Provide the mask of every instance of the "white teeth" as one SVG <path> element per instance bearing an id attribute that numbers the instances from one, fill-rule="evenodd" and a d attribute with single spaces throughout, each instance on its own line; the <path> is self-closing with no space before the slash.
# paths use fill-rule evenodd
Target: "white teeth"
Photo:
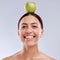
<path id="1" fill-rule="evenodd" d="M 32 39 L 34 37 L 32 36 L 26 36 L 27 39 Z"/>

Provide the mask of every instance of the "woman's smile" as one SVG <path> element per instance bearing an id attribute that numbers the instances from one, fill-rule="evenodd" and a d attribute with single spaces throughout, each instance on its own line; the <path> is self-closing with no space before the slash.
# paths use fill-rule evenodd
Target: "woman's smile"
<path id="1" fill-rule="evenodd" d="M 28 36 L 24 36 L 24 39 L 28 41 L 32 41 L 35 37 L 34 35 L 26 35 Z"/>

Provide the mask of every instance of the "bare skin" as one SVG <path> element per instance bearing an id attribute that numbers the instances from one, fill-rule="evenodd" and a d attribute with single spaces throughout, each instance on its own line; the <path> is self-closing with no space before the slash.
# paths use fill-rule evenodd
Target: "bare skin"
<path id="1" fill-rule="evenodd" d="M 21 40 L 22 41 L 24 46 L 23 45 L 23 50 L 11 56 L 4 59 L 2 60 L 56 60 L 46 55 L 40 51 L 39 52 L 38 45 L 38 40 L 43 36 L 44 32 L 44 30 L 42 29 L 40 24 L 36 17 L 32 16 L 33 15 L 29 15 L 25 17 L 21 20 L 20 25 L 18 32 L 18 35 Z"/>
<path id="2" fill-rule="evenodd" d="M 24 54 L 27 52 L 23 53 L 19 52 L 9 57 L 2 59 L 5 60 L 56 60 L 54 59 L 53 58 L 46 55 L 41 52 L 39 53 L 35 56 L 31 56 Z"/>

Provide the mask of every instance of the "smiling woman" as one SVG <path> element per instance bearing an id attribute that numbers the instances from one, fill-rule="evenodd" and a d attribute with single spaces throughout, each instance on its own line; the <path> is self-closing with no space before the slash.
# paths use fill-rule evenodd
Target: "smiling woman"
<path id="1" fill-rule="evenodd" d="M 42 36 L 43 38 L 44 31 L 43 24 L 42 20 L 40 16 L 34 13 L 27 13 L 25 14 L 19 19 L 18 24 L 18 35 L 23 44 L 23 50 L 18 52 L 15 54 L 11 56 L 5 58 L 2 60 L 56 60 L 54 59 L 53 58 L 48 56 L 48 55 L 45 54 L 40 51 L 39 52 L 38 45 L 38 41 Z"/>
<path id="2" fill-rule="evenodd" d="M 26 17 L 22 18 L 19 22 L 19 24 L 18 24 L 18 29 L 19 31 L 18 31 L 19 36 L 21 36 L 21 39 L 24 43 L 26 42 L 26 45 L 28 43 L 30 44 L 31 43 L 31 45 L 36 43 L 39 38 L 39 31 L 41 33 L 41 32 L 43 33 L 43 29 L 42 26 L 39 21 L 37 20 L 38 19 L 33 16 L 34 14 L 30 13 L 25 14 Z M 43 21 L 40 18 L 41 22 Z M 36 15 L 36 14 L 35 14 Z M 20 32 L 21 31 L 21 32 Z"/>

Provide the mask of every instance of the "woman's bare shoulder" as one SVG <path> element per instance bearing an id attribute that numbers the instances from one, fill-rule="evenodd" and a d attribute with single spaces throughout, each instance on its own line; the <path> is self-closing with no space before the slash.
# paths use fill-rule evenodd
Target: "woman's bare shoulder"
<path id="1" fill-rule="evenodd" d="M 14 59 L 10 56 L 8 57 L 6 57 L 1 60 L 12 60 Z"/>
<path id="2" fill-rule="evenodd" d="M 18 52 L 10 56 L 4 58 L 1 60 L 15 60 L 16 59 L 17 60 L 20 56 L 21 55 L 20 52 Z"/>
<path id="3" fill-rule="evenodd" d="M 54 58 L 47 55 L 43 53 L 41 53 L 41 56 L 42 60 L 57 60 L 55 59 Z"/>

